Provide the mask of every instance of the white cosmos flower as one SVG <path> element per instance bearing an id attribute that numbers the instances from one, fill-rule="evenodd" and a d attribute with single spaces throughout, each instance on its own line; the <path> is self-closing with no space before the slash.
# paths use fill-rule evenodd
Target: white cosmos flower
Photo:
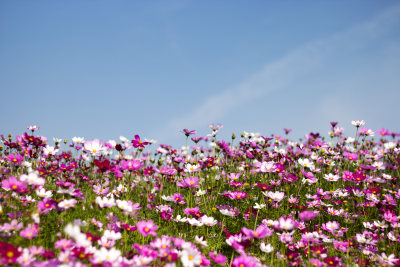
<path id="1" fill-rule="evenodd" d="M 208 245 L 207 241 L 203 239 L 205 238 L 204 237 L 200 237 L 196 235 L 195 238 L 195 242 L 198 243 L 203 247 L 207 247 Z"/>
<path id="2" fill-rule="evenodd" d="M 96 203 L 102 208 L 106 207 L 110 208 L 116 205 L 115 199 L 113 197 L 109 198 L 105 197 L 101 198 L 99 195 L 96 199 Z"/>
<path id="3" fill-rule="evenodd" d="M 351 124 L 357 127 L 365 125 L 365 121 L 363 120 L 358 120 L 354 121 L 355 120 L 351 121 Z"/>
<path id="4" fill-rule="evenodd" d="M 65 200 L 64 200 L 58 203 L 58 207 L 61 208 L 65 209 L 66 210 L 70 208 L 74 207 L 77 202 L 76 199 L 67 199 Z"/>
<path id="5" fill-rule="evenodd" d="M 45 188 L 41 188 L 41 189 L 36 190 L 36 194 L 40 197 L 45 198 L 51 198 L 52 196 L 52 191 L 48 190 L 50 191 L 48 191 L 47 192 Z"/>
<path id="6" fill-rule="evenodd" d="M 94 139 L 90 141 L 86 141 L 84 144 L 84 149 L 88 152 L 90 152 L 93 156 L 97 156 L 101 154 L 101 153 L 106 151 L 106 149 L 103 145 L 101 141 L 97 139 Z"/>
<path id="7" fill-rule="evenodd" d="M 185 248 L 180 254 L 180 258 L 183 266 L 187 267 L 191 267 L 196 266 L 201 264 L 201 254 L 197 251 L 190 248 Z"/>
<path id="8" fill-rule="evenodd" d="M 255 209 L 261 209 L 265 207 L 266 205 L 265 204 L 261 204 L 255 203 L 256 204 L 252 207 Z"/>
<path id="9" fill-rule="evenodd" d="M 315 168 L 314 163 L 309 160 L 310 159 L 304 158 L 306 159 L 300 159 L 299 158 L 298 163 L 304 167 L 308 167 L 309 169 L 314 170 Z"/>
<path id="10" fill-rule="evenodd" d="M 278 192 L 280 191 L 274 192 L 268 191 L 270 192 L 261 192 L 265 195 L 275 201 L 280 202 L 285 197 L 285 193 L 283 192 Z"/>
<path id="11" fill-rule="evenodd" d="M 205 192 L 207 191 L 199 189 L 196 193 L 197 196 L 201 196 L 207 193 Z"/>
<path id="12" fill-rule="evenodd" d="M 262 252 L 269 253 L 273 251 L 274 249 L 272 245 L 268 243 L 269 244 L 265 244 L 263 241 L 260 245 L 260 249 Z"/>
<path id="13" fill-rule="evenodd" d="M 207 226 L 213 226 L 217 224 L 219 222 L 212 217 L 209 217 L 205 215 L 201 217 L 200 220 L 201 223 Z"/>
<path id="14" fill-rule="evenodd" d="M 189 224 L 193 226 L 193 225 L 196 226 L 202 226 L 203 224 L 203 223 L 194 218 L 189 219 L 187 220 Z"/>
<path id="15" fill-rule="evenodd" d="M 177 215 L 176 219 L 174 219 L 175 221 L 180 222 L 187 222 L 188 220 L 188 218 L 186 217 L 182 217 L 181 215 Z"/>
<path id="16" fill-rule="evenodd" d="M 88 247 L 92 245 L 90 240 L 87 239 L 85 234 L 81 233 L 80 228 L 79 226 L 71 224 L 69 224 L 64 228 L 64 232 L 75 240 L 78 245 L 84 247 Z"/>
<path id="17" fill-rule="evenodd" d="M 72 140 L 73 142 L 79 144 L 83 144 L 85 140 L 84 139 L 83 137 L 73 137 Z"/>
<path id="18" fill-rule="evenodd" d="M 328 180 L 329 181 L 338 181 L 340 177 L 337 175 L 332 174 L 330 173 L 331 174 L 326 174 L 324 175 L 324 179 Z"/>
<path id="19" fill-rule="evenodd" d="M 109 250 L 104 247 L 103 246 L 100 250 L 96 250 L 93 256 L 94 256 L 95 262 L 96 262 L 100 263 L 105 261 L 109 262 L 113 262 L 119 259 L 121 255 L 121 251 L 120 251 L 113 247 Z"/>
<path id="20" fill-rule="evenodd" d="M 103 234 L 104 237 L 110 240 L 117 240 L 122 238 L 120 237 L 122 237 L 120 232 L 116 232 L 108 230 L 105 230 L 105 232 Z"/>
<path id="21" fill-rule="evenodd" d="M 55 155 L 59 150 L 52 146 L 46 145 L 47 146 L 43 148 L 44 155 Z"/>
<path id="22" fill-rule="evenodd" d="M 193 164 L 186 164 L 184 171 L 187 172 L 191 173 L 192 172 L 197 172 L 199 170 L 200 166 L 195 164 L 191 165 Z"/>
<path id="23" fill-rule="evenodd" d="M 30 172 L 28 175 L 24 174 L 23 174 L 19 177 L 21 181 L 26 182 L 30 185 L 40 185 L 38 186 L 44 185 L 45 181 L 43 178 L 39 177 L 38 173 L 36 172 Z"/>

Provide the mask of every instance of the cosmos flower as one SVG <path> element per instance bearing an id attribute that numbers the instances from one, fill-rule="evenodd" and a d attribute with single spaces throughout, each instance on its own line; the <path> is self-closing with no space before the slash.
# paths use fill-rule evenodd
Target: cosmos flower
<path id="1" fill-rule="evenodd" d="M 25 238 L 27 239 L 31 239 L 37 236 L 38 232 L 39 225 L 28 225 L 25 229 L 20 232 L 20 236 Z"/>
<path id="2" fill-rule="evenodd" d="M 182 132 L 183 133 L 188 137 L 188 136 L 197 134 L 197 132 L 198 131 L 194 130 L 183 129 Z"/>
<path id="3" fill-rule="evenodd" d="M 158 226 L 154 224 L 152 220 L 147 220 L 149 221 L 139 221 L 136 226 L 138 232 L 144 236 L 153 235 L 151 236 L 155 236 L 158 234 L 155 232 L 158 228 Z"/>
<path id="4" fill-rule="evenodd" d="M 140 147 L 141 148 L 145 148 L 145 145 L 147 145 L 150 143 L 141 141 L 139 135 L 135 135 L 135 139 L 133 140 L 131 140 L 132 145 L 136 148 Z"/>
<path id="5" fill-rule="evenodd" d="M 186 178 L 181 181 L 182 182 L 177 182 L 177 186 L 182 187 L 201 187 L 198 185 L 199 179 L 198 177 L 188 177 L 190 178 Z"/>
<path id="6" fill-rule="evenodd" d="M 106 151 L 106 147 L 104 147 L 102 142 L 98 139 L 94 139 L 90 141 L 86 141 L 84 144 L 84 147 L 85 151 L 89 152 L 93 156 L 98 156 L 102 153 Z"/>

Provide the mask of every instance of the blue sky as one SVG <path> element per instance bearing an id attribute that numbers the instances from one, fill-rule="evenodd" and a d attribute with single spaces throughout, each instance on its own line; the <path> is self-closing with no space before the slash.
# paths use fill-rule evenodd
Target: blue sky
<path id="1" fill-rule="evenodd" d="M 209 133 L 208 123 L 222 123 L 221 137 L 230 138 L 232 132 L 259 132 L 266 136 L 282 133 L 284 127 L 293 129 L 292 136 L 298 138 L 311 131 L 327 135 L 330 121 L 338 121 L 348 135 L 354 134 L 350 120 L 363 119 L 372 130 L 384 127 L 400 133 L 399 100 L 400 96 L 400 5 L 398 1 L 164 1 L 4 1 L 0 2 L 0 80 L 1 102 L 0 133 L 22 134 L 28 125 L 36 124 L 41 127 L 38 133 L 47 137 L 70 138 L 74 136 L 117 140 L 120 135 L 132 138 L 135 134 L 178 146 L 186 141 L 179 131 L 184 128 L 195 129 L 202 135 Z"/>

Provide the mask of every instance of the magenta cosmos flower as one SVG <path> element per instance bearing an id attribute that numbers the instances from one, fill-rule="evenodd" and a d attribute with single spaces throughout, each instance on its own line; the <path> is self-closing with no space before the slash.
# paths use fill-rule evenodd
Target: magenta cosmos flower
<path id="1" fill-rule="evenodd" d="M 135 139 L 133 140 L 131 140 L 132 145 L 136 148 L 141 147 L 141 148 L 145 148 L 145 145 L 147 145 L 150 143 L 141 141 L 139 135 L 135 135 Z"/>
<path id="2" fill-rule="evenodd" d="M 246 192 L 238 191 L 234 191 L 232 192 L 228 192 L 224 194 L 224 195 L 230 199 L 241 199 L 246 198 L 247 194 Z"/>
<path id="3" fill-rule="evenodd" d="M 153 235 L 151 236 L 155 236 L 158 234 L 155 232 L 158 228 L 158 226 L 154 224 L 152 220 L 147 220 L 149 221 L 141 221 L 137 223 L 136 227 L 138 232 L 144 236 Z"/>

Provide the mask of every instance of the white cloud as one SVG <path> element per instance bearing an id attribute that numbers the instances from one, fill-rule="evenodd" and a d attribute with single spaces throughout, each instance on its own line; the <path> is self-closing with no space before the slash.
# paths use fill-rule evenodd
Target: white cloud
<path id="1" fill-rule="evenodd" d="M 211 96 L 202 103 L 187 113 L 166 123 L 163 128 L 156 132 L 164 134 L 162 135 L 154 135 L 165 140 L 174 137 L 179 130 L 185 128 L 196 129 L 203 128 L 211 122 L 222 121 L 232 110 L 275 91 L 286 90 L 292 87 L 299 87 L 299 83 L 308 75 L 312 79 L 313 73 L 327 67 L 329 63 L 329 59 L 334 58 L 336 53 L 341 54 L 344 58 L 347 54 L 351 55 L 355 51 L 365 48 L 370 42 L 378 40 L 386 34 L 392 32 L 399 26 L 400 18 L 400 5 L 396 5 L 373 18 L 373 19 L 327 38 L 315 41 L 305 46 L 298 48 L 277 61 L 269 63 L 261 70 L 245 80 L 238 85 Z M 339 115 L 342 113 L 358 115 L 350 108 L 341 111 L 340 107 L 330 104 L 328 99 L 325 104 L 333 106 L 332 112 Z M 326 118 L 330 116 L 329 109 L 321 109 Z"/>

